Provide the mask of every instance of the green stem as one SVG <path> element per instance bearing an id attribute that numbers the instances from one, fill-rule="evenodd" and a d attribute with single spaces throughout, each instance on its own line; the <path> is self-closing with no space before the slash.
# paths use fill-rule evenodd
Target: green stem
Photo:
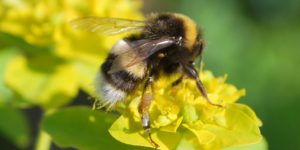
<path id="1" fill-rule="evenodd" d="M 51 142 L 51 138 L 47 133 L 42 130 L 40 130 L 39 133 L 35 147 L 35 150 L 50 150 Z"/>

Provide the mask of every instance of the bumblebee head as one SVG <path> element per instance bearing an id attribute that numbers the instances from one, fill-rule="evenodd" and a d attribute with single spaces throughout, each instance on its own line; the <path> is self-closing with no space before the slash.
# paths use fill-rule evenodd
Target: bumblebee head
<path id="1" fill-rule="evenodd" d="M 192 49 L 196 41 L 198 30 L 196 25 L 194 21 L 188 17 L 184 15 L 175 13 L 166 13 L 162 14 L 154 14 L 150 15 L 149 20 L 146 26 L 146 34 L 148 34 L 148 37 L 153 37 L 158 36 L 160 37 L 167 36 L 176 38 L 178 41 L 182 41 L 182 46 L 183 46 L 189 49 Z"/>

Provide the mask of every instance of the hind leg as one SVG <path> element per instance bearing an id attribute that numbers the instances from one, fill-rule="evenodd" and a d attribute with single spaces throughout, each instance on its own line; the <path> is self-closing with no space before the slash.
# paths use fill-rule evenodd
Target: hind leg
<path id="1" fill-rule="evenodd" d="M 154 75 L 151 73 L 147 79 L 144 85 L 144 86 L 142 94 L 141 101 L 139 105 L 139 109 L 138 109 L 141 116 L 141 119 L 142 125 L 145 131 L 148 135 L 150 141 L 152 145 L 154 145 L 157 150 L 159 147 L 159 145 L 152 139 L 151 132 L 150 122 L 149 109 L 151 105 L 152 99 L 153 101 L 153 97 L 151 93 L 148 93 L 146 92 L 148 87 L 152 84 L 154 79 Z"/>

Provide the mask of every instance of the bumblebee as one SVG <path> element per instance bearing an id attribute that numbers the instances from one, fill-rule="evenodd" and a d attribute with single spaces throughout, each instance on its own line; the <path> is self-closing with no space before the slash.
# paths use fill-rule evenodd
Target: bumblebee
<path id="1" fill-rule="evenodd" d="M 204 46 L 204 42 L 201 30 L 197 28 L 195 22 L 185 15 L 174 13 L 163 13 L 161 14 L 153 14 L 143 21 L 115 18 L 107 18 L 87 17 L 76 19 L 70 22 L 74 28 L 82 29 L 93 32 L 112 35 L 128 32 L 130 35 L 118 41 L 111 49 L 104 63 L 102 64 L 96 80 L 96 91 L 103 96 L 103 104 L 111 107 L 125 98 L 129 94 L 135 91 L 138 86 L 142 84 L 143 88 L 139 110 L 141 117 L 142 126 L 148 134 L 151 142 L 154 146 L 159 147 L 151 138 L 150 125 L 150 119 L 148 111 L 152 100 L 152 96 L 145 92 L 148 87 L 153 84 L 153 81 L 157 80 L 161 74 L 168 76 L 177 72 L 183 75 L 171 85 L 179 84 L 185 75 L 194 80 L 199 90 L 207 101 L 212 105 L 221 106 L 211 102 L 208 97 L 204 87 L 199 77 L 199 73 L 194 66 L 195 59 L 202 56 Z"/>

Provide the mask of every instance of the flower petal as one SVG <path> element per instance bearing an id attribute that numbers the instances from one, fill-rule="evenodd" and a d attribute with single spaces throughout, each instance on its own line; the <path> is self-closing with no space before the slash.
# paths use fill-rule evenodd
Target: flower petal
<path id="1" fill-rule="evenodd" d="M 134 124 L 130 123 L 129 118 L 123 117 L 125 116 L 120 116 L 113 124 L 110 128 L 109 131 L 110 134 L 117 140 L 123 143 L 132 145 L 149 147 L 153 147 L 147 138 L 143 131 L 141 124 L 136 123 Z"/>
<path id="2" fill-rule="evenodd" d="M 109 130 L 109 133 L 117 140 L 121 142 L 126 144 L 139 146 L 150 147 L 154 147 L 150 142 L 147 135 L 142 128 L 141 123 L 139 122 L 135 122 L 130 121 L 130 119 L 123 116 L 120 116 L 113 124 Z M 179 142 L 182 136 L 178 133 L 169 132 L 157 131 L 159 132 L 154 131 L 153 130 L 152 135 L 153 140 L 159 144 L 160 148 L 166 150 L 170 149 L 174 149 Z"/>

